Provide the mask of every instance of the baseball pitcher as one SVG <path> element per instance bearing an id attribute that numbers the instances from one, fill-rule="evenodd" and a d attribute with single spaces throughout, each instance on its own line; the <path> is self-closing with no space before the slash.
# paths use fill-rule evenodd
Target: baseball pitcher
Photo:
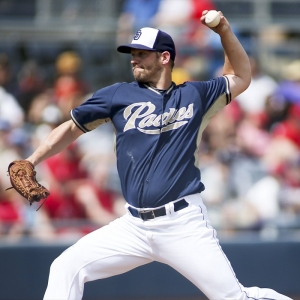
<path id="1" fill-rule="evenodd" d="M 212 117 L 249 86 L 251 75 L 249 60 L 242 46 L 232 31 L 228 20 L 220 13 L 220 22 L 214 27 L 210 27 L 219 37 L 224 50 L 223 76 L 207 81 L 194 81 L 176 85 L 172 80 L 172 71 L 176 56 L 176 50 L 171 36 L 161 30 L 153 28 L 142 28 L 138 30 L 130 43 L 117 48 L 118 52 L 129 54 L 133 74 L 135 81 L 128 83 L 116 83 L 99 90 L 88 100 L 70 111 L 70 119 L 52 131 L 45 140 L 26 161 L 35 166 L 42 161 L 60 152 L 80 136 L 88 133 L 109 120 L 115 126 L 117 165 L 123 194 L 126 201 L 127 213 L 109 224 L 85 236 L 65 251 L 52 263 L 47 288 L 44 296 L 44 300 L 78 300 L 83 298 L 85 282 L 101 279 L 120 274 L 142 265 L 157 261 L 171 266 L 198 287 L 208 298 L 213 300 L 230 299 L 242 300 L 251 299 L 269 299 L 286 300 L 291 299 L 270 289 L 254 287 L 245 288 L 238 280 L 219 243 L 216 232 L 212 226 L 201 198 L 201 193 L 204 189 L 198 166 L 198 149 L 203 131 Z M 206 10 L 201 18 L 202 26 L 208 26 L 205 22 Z M 43 198 L 48 195 L 44 190 Z"/>

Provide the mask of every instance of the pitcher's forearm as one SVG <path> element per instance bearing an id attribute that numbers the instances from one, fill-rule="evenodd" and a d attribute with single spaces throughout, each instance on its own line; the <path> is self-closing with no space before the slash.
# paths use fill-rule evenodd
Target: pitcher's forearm
<path id="1" fill-rule="evenodd" d="M 83 132 L 76 126 L 72 120 L 71 120 L 62 124 L 50 132 L 50 133 L 42 143 L 38 147 L 33 154 L 26 158 L 35 165 L 48 158 L 58 153 L 67 147 L 79 137 Z"/>
<path id="2" fill-rule="evenodd" d="M 248 56 L 246 52 L 231 29 L 228 29 L 224 35 L 221 35 L 221 42 L 224 50 L 225 56 L 225 60 L 223 68 L 223 74 L 231 74 L 236 76 L 240 78 L 245 81 L 245 84 L 250 83 L 251 79 L 251 72 L 249 60 Z"/>
<path id="3" fill-rule="evenodd" d="M 231 98 L 234 98 L 248 88 L 251 82 L 251 68 L 249 59 L 247 54 L 243 47 L 232 30 L 230 24 L 223 14 L 219 10 L 220 20 L 218 25 L 214 27 L 210 28 L 212 30 L 220 36 L 221 42 L 224 52 L 225 58 L 223 68 L 223 75 L 226 75 L 229 81 L 231 96 Z M 205 22 L 206 15 L 208 11 L 206 10 L 202 12 L 201 21 L 203 25 L 207 26 Z"/>

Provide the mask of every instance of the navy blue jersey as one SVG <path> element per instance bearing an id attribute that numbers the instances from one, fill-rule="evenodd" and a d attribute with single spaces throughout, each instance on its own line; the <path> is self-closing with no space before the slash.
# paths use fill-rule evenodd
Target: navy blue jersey
<path id="1" fill-rule="evenodd" d="M 104 122 L 111 120 L 116 130 L 116 144 L 117 164 L 123 195 L 126 200 L 130 205 L 141 208 L 154 208 L 190 194 L 199 193 L 205 189 L 201 179 L 198 163 L 198 149 L 201 139 L 202 133 L 211 117 L 231 101 L 228 79 L 224 76 L 209 81 L 197 82 L 189 82 L 179 85 L 174 84 L 165 92 L 161 93 L 147 85 L 135 82 L 129 83 L 117 83 L 99 90 L 88 100 L 71 111 L 71 117 L 78 127 L 85 132 L 93 130 Z"/>

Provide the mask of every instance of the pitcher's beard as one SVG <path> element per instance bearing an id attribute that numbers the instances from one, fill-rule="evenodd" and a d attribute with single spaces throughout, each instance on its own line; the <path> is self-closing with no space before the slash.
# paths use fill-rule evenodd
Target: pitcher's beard
<path id="1" fill-rule="evenodd" d="M 141 82 L 142 83 L 147 82 L 148 77 L 147 74 L 143 68 L 143 71 L 141 71 L 133 70 L 133 75 L 135 79 L 137 82 Z"/>
<path id="2" fill-rule="evenodd" d="M 161 69 L 161 66 L 158 64 L 156 64 L 151 67 L 152 68 L 147 69 L 145 68 L 137 70 L 134 70 L 133 68 L 133 75 L 136 81 L 142 83 L 147 83 L 155 81 L 155 79 L 159 73 Z"/>

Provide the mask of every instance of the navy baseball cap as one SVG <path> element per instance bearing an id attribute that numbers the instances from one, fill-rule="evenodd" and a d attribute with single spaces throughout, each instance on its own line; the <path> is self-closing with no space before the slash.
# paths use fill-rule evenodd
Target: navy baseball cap
<path id="1" fill-rule="evenodd" d="M 149 27 L 145 27 L 138 30 L 132 40 L 131 44 L 120 45 L 117 49 L 118 52 L 125 53 L 131 53 L 131 49 L 140 49 L 144 50 L 161 52 L 168 51 L 170 54 L 172 60 L 175 60 L 176 53 L 175 48 L 174 41 L 170 35 L 158 29 L 151 28 Z"/>

